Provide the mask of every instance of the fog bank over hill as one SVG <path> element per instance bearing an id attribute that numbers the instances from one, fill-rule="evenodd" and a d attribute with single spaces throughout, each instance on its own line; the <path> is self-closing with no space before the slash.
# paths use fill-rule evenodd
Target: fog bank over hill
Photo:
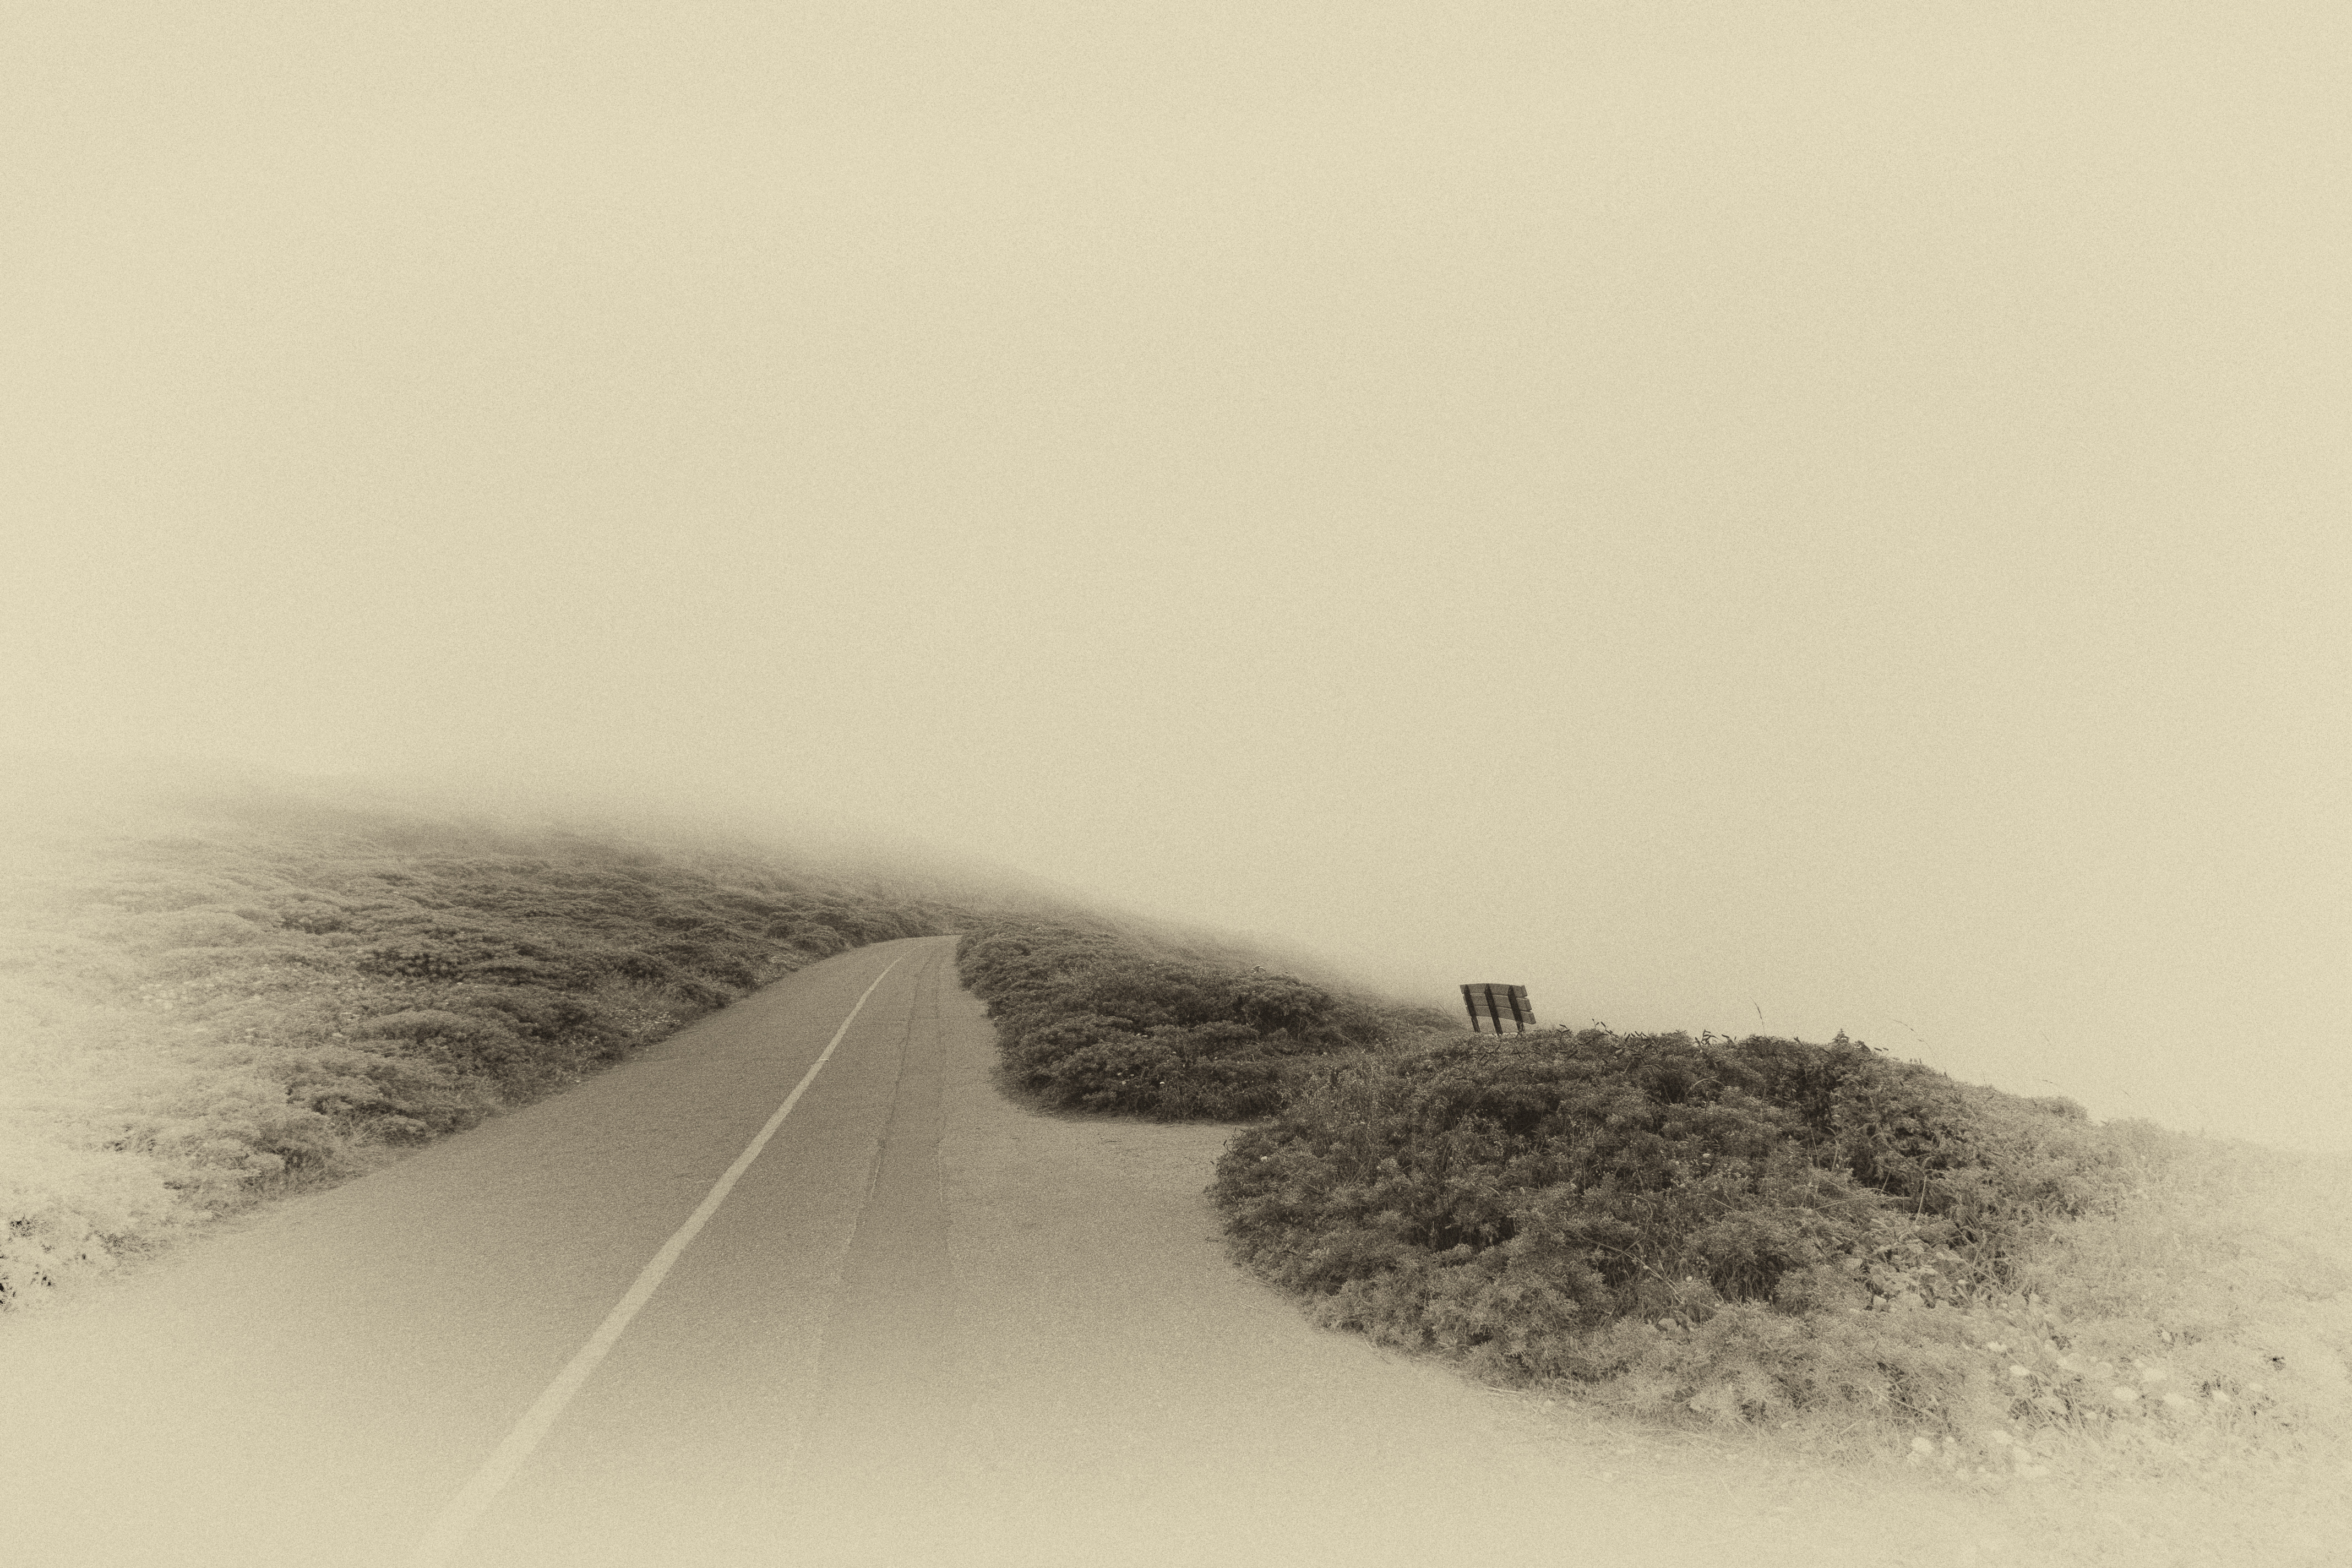
<path id="1" fill-rule="evenodd" d="M 207 817 L 286 830 L 413 819 L 444 835 L 470 823 L 485 832 L 600 835 L 667 847 L 769 855 L 801 868 L 841 877 L 897 879 L 952 897 L 1045 913 L 1058 910 L 1089 921 L 1109 919 L 1177 942 L 1222 947 L 1290 969 L 1376 988 L 1385 984 L 1376 965 L 1352 965 L 1284 931 L 1243 930 L 1206 915 L 1175 913 L 1129 891 L 1084 888 L 779 791 L 697 789 L 696 782 L 575 770 L 532 773 L 524 768 L 313 772 L 217 760 L 0 752 L 0 806 L 14 824 L 13 844 L 96 841 L 163 833 Z"/>

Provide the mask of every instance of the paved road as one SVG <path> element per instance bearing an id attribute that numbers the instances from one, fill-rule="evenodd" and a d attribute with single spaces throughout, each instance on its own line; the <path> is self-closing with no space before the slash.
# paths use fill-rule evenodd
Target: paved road
<path id="1" fill-rule="evenodd" d="M 71 1565 L 458 1565 L 1435 1563 L 1885 1563 L 1909 1560 L 1862 1521 L 1848 1533 L 1820 1510 L 1799 1531 L 1767 1478 L 1703 1475 L 1564 1437 L 1530 1405 L 1307 1325 L 1292 1306 L 1225 1263 L 1201 1189 L 1227 1131 L 1037 1116 L 996 1091 L 990 1026 L 953 979 L 951 941 L 919 938 L 850 952 L 790 977 L 583 1087 L 219 1237 L 72 1313 L 16 1324 L 1 1347 L 1 1560 Z M 448 1528 L 457 1500 L 838 1036 L 835 1054 L 534 1447 L 461 1531 Z"/>

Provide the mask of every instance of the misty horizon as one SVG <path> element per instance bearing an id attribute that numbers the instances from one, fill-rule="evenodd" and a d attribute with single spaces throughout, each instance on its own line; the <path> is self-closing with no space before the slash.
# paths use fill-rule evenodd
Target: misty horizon
<path id="1" fill-rule="evenodd" d="M 1859 1038 L 1969 1081 L 2294 1148 L 2352 1151 L 2347 470 L 2341 261 L 2351 247 L 2340 13 L 1932 16 L 1867 8 L 1360 7 L 476 9 L 429 5 L 176 16 L 101 7 L 18 17 L 0 96 L 12 134 L 13 391 L 0 734 L 18 752 L 174 759 L 674 815 L 836 829 L 1006 868 L 1108 903 L 1287 942 L 1457 1015 L 1463 981 L 1524 983 L 1543 1024 Z"/>
<path id="2" fill-rule="evenodd" d="M 892 834 L 886 826 L 839 814 L 822 818 L 750 802 L 664 800 L 570 783 L 490 786 L 481 776 L 377 775 L 151 757 L 136 759 L 16 753 L 7 757 L 15 785 L 6 798 L 20 847 L 50 838 L 67 852 L 58 865 L 69 875 L 94 844 L 110 837 L 168 836 L 173 828 L 224 810 L 251 825 L 301 824 L 304 810 L 326 810 L 356 826 L 411 816 L 423 826 L 470 822 L 493 834 L 548 832 L 777 855 L 779 863 L 849 875 L 949 876 L 953 885 L 1060 901 L 1082 914 L 1140 921 L 1170 932 L 1243 942 L 1276 964 L 1441 1011 L 1463 1023 L 1458 979 L 1444 979 L 1424 956 L 1393 949 L 1319 943 L 1293 931 L 1240 925 L 1200 910 L 1136 897 L 1131 891 L 1036 876 L 1003 860 Z M 1963 1071 L 1905 1021 L 1877 1016 L 1892 1034 L 1838 1025 L 1789 1027 L 1750 998 L 1753 1018 L 1683 1019 L 1658 1004 L 1622 1016 L 1577 1016 L 1573 984 L 1534 989 L 1536 1026 L 1827 1039 L 1839 1032 L 1958 1077 L 2029 1097 L 2056 1093 L 2085 1102 L 2102 1121 L 2142 1116 L 2172 1127 L 2331 1154 L 2346 1152 L 2324 1135 L 2305 1140 L 2251 1121 L 2233 1126 L 2180 1098 L 2160 1075 L 2122 1079 L 2100 1093 L 2060 1058 L 2004 1079 Z"/>

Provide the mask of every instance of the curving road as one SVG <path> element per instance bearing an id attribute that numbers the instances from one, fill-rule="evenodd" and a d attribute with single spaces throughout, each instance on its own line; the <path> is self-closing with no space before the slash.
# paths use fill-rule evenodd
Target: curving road
<path id="1" fill-rule="evenodd" d="M 1202 1189 L 1227 1131 L 1039 1116 L 996 1091 L 992 1029 L 953 975 L 951 938 L 880 943 L 808 968 L 577 1089 L 227 1232 L 77 1307 L 16 1323 L 0 1344 L 2 1559 L 41 1564 L 301 1565 L 1122 1564 L 1881 1563 L 1913 1561 L 1865 1519 L 1810 1504 L 1801 1528 L 1771 1478 L 1634 1446 L 1304 1322 L 1294 1307 L 1226 1263 Z"/>

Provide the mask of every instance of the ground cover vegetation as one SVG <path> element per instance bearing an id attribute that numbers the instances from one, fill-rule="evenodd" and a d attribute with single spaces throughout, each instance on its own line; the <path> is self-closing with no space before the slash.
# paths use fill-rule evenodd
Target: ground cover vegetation
<path id="1" fill-rule="evenodd" d="M 1306 1297 L 1321 1321 L 1399 1346 L 1450 1356 L 1484 1377 L 1677 1425 L 1759 1429 L 1848 1457 L 1878 1456 L 1989 1483 L 2066 1474 L 2104 1479 L 2324 1473 L 2341 1490 L 2352 1426 L 2344 1368 L 2352 1349 L 2352 1215 L 2336 1172 L 2298 1157 L 2176 1133 L 2144 1121 L 2095 1124 L 2070 1100 L 2018 1098 L 1886 1057 L 1863 1044 L 1591 1030 L 1476 1037 L 1463 1031 L 1330 1059 L 1290 1079 L 1279 1110 L 1239 1133 L 1219 1163 L 1213 1194 L 1242 1259 L 1263 1276 Z"/>
<path id="2" fill-rule="evenodd" d="M 959 944 L 959 973 L 965 986 L 987 1004 L 1008 1073 L 1022 1089 L 1054 1108 L 1177 1119 L 1239 1120 L 1262 1115 L 1279 1108 L 1308 1064 L 1440 1028 L 1444 1016 L 1433 1009 L 1381 1000 L 1347 986 L 1271 971 L 1246 950 L 1230 944 L 1106 924 L 1003 921 L 973 930 Z"/>
<path id="3" fill-rule="evenodd" d="M 2352 1440 L 2352 1205 L 2342 1163 L 2189 1135 L 2138 1120 L 2095 1124 L 2077 1103 L 1972 1086 L 1856 1042 L 1567 1030 L 1474 1037 L 1444 1013 L 1387 1003 L 1264 969 L 1243 952 L 1151 940 L 1089 922 L 1001 921 L 969 931 L 959 948 L 964 983 L 989 1004 L 1009 1079 L 1047 1105 L 1079 1111 L 1243 1121 L 1211 1187 L 1239 1258 L 1330 1323 L 1580 1407 L 1736 1442 L 1918 1469 L 1970 1489 L 2011 1490 L 2017 1521 L 2073 1561 L 2320 1562 L 2343 1533 Z"/>
<path id="4" fill-rule="evenodd" d="M 816 868 L 786 849 L 502 824 L 443 812 L 229 792 L 142 807 L 135 828 L 110 820 L 16 861 L 0 921 L 0 1307 L 44 1297 L 46 1287 L 165 1244 L 190 1226 L 277 1194 L 344 1178 L 411 1147 L 562 1088 L 800 965 L 870 942 L 950 931 L 1000 908 L 964 884 L 943 889 L 905 870 L 876 878 Z"/>
<path id="5" fill-rule="evenodd" d="M 2261 1482 L 2283 1497 L 2273 1519 L 2308 1510 L 2314 1478 L 2340 1496 L 2352 1437 L 2352 1210 L 2340 1167 L 2136 1121 L 2095 1122 L 2072 1100 L 2008 1096 L 1853 1042 L 1562 1030 L 1475 1036 L 1435 1009 L 1399 1006 L 1254 966 L 1245 955 L 1150 942 L 1099 926 L 997 921 L 959 945 L 964 983 L 988 1004 L 1009 1078 L 1063 1110 L 1242 1121 L 1211 1190 L 1242 1263 L 1307 1300 L 1323 1322 L 1612 1414 L 1942 1472 L 1979 1487 L 2069 1476 L 2097 1483 L 2210 1481 L 2247 1499 Z"/>

